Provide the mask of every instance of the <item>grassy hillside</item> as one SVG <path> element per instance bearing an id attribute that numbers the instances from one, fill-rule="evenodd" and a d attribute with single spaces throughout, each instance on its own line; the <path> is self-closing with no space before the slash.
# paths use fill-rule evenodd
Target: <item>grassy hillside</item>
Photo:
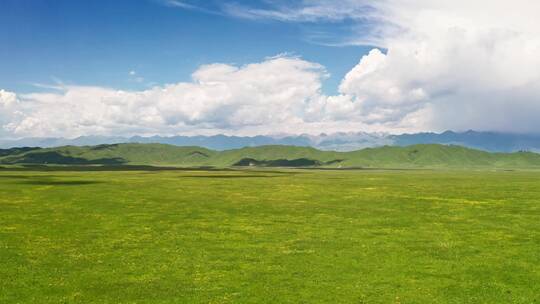
<path id="1" fill-rule="evenodd" d="M 205 165 L 217 152 L 198 147 L 182 147 L 160 144 L 115 144 L 113 145 L 104 145 L 80 147 L 71 146 L 33 150 L 26 153 L 18 153 L 2 157 L 0 157 L 0 163 L 9 164 L 98 164 L 113 165 L 128 164 L 139 165 L 143 164 L 156 165 L 193 166 Z"/>
<path id="2" fill-rule="evenodd" d="M 348 166 L 389 167 L 441 167 L 445 168 L 452 167 L 460 168 L 467 167 L 536 167 L 540 166 L 540 155 L 533 153 L 493 153 L 452 145 L 444 145 L 432 144 L 426 145 L 422 144 L 405 147 L 389 146 L 378 148 L 368 148 L 363 150 L 347 153 L 347 160 L 341 165 Z"/>
<path id="3" fill-rule="evenodd" d="M 342 152 L 322 151 L 308 147 L 284 146 L 262 146 L 223 151 L 215 151 L 199 147 L 182 147 L 160 144 L 116 144 L 80 147 L 70 146 L 44 149 L 32 148 L 0 150 L 0 164 L 9 165 L 43 164 L 48 165 L 144 165 L 194 167 L 208 166 L 213 167 L 247 166 L 286 167 L 322 167 L 345 168 L 353 167 L 376 168 L 469 168 L 474 167 L 483 168 L 487 167 L 498 168 L 540 168 L 540 154 L 524 152 L 514 153 L 492 153 L 462 147 L 432 144 L 426 145 L 415 145 L 404 147 L 390 146 L 371 148 L 350 152 Z"/>

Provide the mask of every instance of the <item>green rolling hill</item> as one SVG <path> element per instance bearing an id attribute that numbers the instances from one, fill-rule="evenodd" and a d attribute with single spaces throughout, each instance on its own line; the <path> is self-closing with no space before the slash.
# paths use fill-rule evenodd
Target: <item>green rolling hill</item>
<path id="1" fill-rule="evenodd" d="M 8 166 L 19 165 L 139 165 L 189 167 L 230 167 L 235 166 L 280 167 L 365 168 L 540 168 L 540 154 L 527 152 L 509 153 L 492 153 L 451 145 L 426 144 L 403 147 L 389 146 L 371 148 L 350 152 L 321 151 L 313 148 L 290 146 L 263 146 L 221 151 L 215 151 L 195 146 L 183 147 L 161 144 L 115 144 L 81 147 L 69 146 L 53 148 L 17 148 L 0 150 L 0 165 Z"/>

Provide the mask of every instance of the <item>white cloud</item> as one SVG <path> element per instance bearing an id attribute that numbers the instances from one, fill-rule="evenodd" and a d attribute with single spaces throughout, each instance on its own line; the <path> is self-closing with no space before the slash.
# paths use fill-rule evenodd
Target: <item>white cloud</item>
<path id="1" fill-rule="evenodd" d="M 431 130 L 456 129 L 472 129 L 526 132 L 537 132 L 540 128 L 540 85 L 540 55 L 540 20 L 538 16 L 540 2 L 527 0 L 505 1 L 481 0 L 472 1 L 458 0 L 451 1 L 443 0 L 311 0 L 309 1 L 281 2 L 276 1 L 270 9 L 257 9 L 240 5 L 230 6 L 225 10 L 232 16 L 254 19 L 271 19 L 287 22 L 337 22 L 347 20 L 355 22 L 355 35 L 344 39 L 340 44 L 360 44 L 377 45 L 386 51 L 374 50 L 362 58 L 359 64 L 347 74 L 340 87 L 340 103 L 334 98 L 328 101 L 325 109 L 343 119 L 359 120 L 368 124 L 378 123 L 388 126 L 407 128 L 414 126 Z"/>
<path id="2" fill-rule="evenodd" d="M 3 107 L 9 107 L 17 103 L 17 97 L 15 93 L 6 91 L 6 90 L 1 89 L 0 92 L 0 106 Z"/>
<path id="3" fill-rule="evenodd" d="M 317 132 L 326 131 L 319 126 L 339 128 L 324 120 L 323 112 L 317 114 L 316 120 L 311 119 L 315 114 L 307 112 L 317 104 L 324 105 L 326 98 L 321 92 L 321 81 L 327 76 L 324 68 L 318 64 L 293 57 L 277 56 L 260 62 L 239 67 L 225 64 L 215 64 L 202 66 L 192 74 L 193 81 L 154 87 L 144 91 L 124 91 L 107 88 L 82 86 L 66 86 L 60 91 L 18 95 L 19 105 L 11 110 L 23 113 L 21 118 L 9 123 L 9 130 L 17 136 L 65 136 L 69 137 L 93 134 L 164 134 L 217 132 L 250 134 L 306 131 Z M 17 98 L 15 94 L 2 91 L 4 103 L 13 103 Z"/>
<path id="4" fill-rule="evenodd" d="M 21 114 L 19 110 L 19 101 L 15 93 L 0 89 L 0 135 L 5 135 L 11 133 L 10 128 L 19 118 Z"/>
<path id="5" fill-rule="evenodd" d="M 318 134 L 324 132 L 353 131 L 372 131 L 387 130 L 388 126 L 375 122 L 368 126 L 362 122 L 362 109 L 352 96 L 344 94 L 336 96 L 326 96 L 321 91 L 322 82 L 328 75 L 322 65 L 286 55 L 267 58 L 261 62 L 238 67 L 226 64 L 214 64 L 202 66 L 192 74 L 192 81 L 166 85 L 140 91 L 125 91 L 108 88 L 83 86 L 64 86 L 54 91 L 18 95 L 2 91 L 11 105 L 16 100 L 16 106 L 9 109 L 12 119 L 3 126 L 15 137 L 34 136 L 56 136 L 73 137 L 83 135 L 93 135 L 210 134 L 220 133 L 245 135 L 291 133 L 305 133 Z"/>
<path id="6" fill-rule="evenodd" d="M 525 132 L 537 132 L 540 123 L 536 118 L 540 113 L 540 71 L 534 67 L 540 65 L 540 21 L 534 13 L 540 11 L 540 3 L 521 0 L 509 2 L 504 1 L 461 1 L 393 0 L 376 7 L 387 20 L 391 20 L 392 24 L 379 23 L 379 31 L 386 34 L 380 43 L 388 49 L 386 55 L 374 50 L 362 59 L 359 65 L 348 74 L 340 88 L 342 92 L 355 95 L 367 112 L 374 114 L 376 119 L 401 122 L 405 116 L 418 111 L 425 111 L 429 108 L 430 116 L 424 117 L 424 122 L 432 129 L 480 129 Z M 392 30 L 397 23 L 401 30 L 398 35 Z"/>

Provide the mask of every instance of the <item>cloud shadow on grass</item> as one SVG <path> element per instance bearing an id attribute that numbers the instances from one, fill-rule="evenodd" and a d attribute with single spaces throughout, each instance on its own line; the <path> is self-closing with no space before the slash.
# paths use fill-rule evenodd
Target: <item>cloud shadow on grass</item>
<path id="1" fill-rule="evenodd" d="M 0 179 L 16 179 L 18 180 L 23 179 L 25 180 L 32 179 L 49 178 L 47 179 L 53 178 L 62 177 L 57 175 L 52 175 L 34 176 L 30 174 L 26 175 L 20 174 L 7 174 L 5 175 L 0 175 Z M 69 176 L 72 177 L 72 178 L 77 176 Z"/>
<path id="2" fill-rule="evenodd" d="M 30 180 L 22 182 L 19 183 L 22 184 L 30 185 L 51 186 L 78 186 L 85 185 L 98 184 L 103 183 L 99 181 L 81 180 L 66 181 L 56 180 L 37 179 L 35 180 Z"/>
<path id="3" fill-rule="evenodd" d="M 191 175 L 189 176 L 179 176 L 182 178 L 196 178 L 225 179 L 246 178 L 269 178 L 280 177 L 282 176 L 274 175 L 224 175 Z"/>

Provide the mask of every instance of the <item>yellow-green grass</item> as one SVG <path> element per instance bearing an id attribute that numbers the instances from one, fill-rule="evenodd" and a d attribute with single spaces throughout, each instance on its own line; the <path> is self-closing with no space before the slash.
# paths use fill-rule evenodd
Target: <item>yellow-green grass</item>
<path id="1" fill-rule="evenodd" d="M 307 170 L 267 171 L 179 171 L 62 172 L 0 171 L 0 303 L 457 303 L 539 303 L 540 298 L 540 172 L 438 171 L 329 171 Z"/>

